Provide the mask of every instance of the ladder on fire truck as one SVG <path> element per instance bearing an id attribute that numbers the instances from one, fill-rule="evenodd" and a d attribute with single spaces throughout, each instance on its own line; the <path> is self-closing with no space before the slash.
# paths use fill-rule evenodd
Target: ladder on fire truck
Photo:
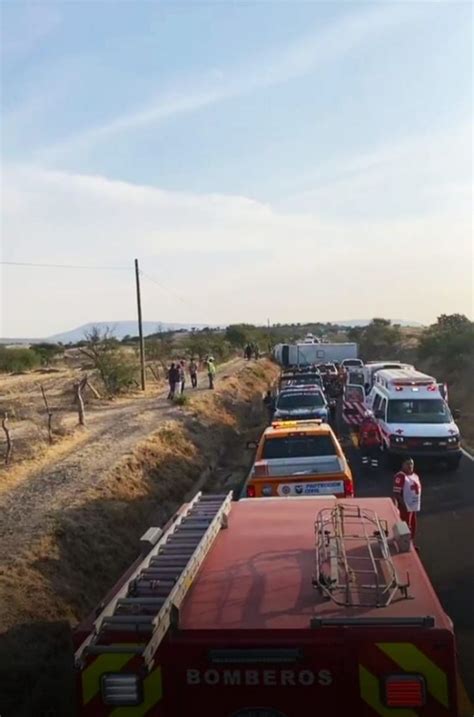
<path id="1" fill-rule="evenodd" d="M 315 574 L 312 585 L 326 598 L 346 607 L 387 607 L 394 599 L 408 599 L 409 575 L 405 583 L 401 581 L 398 575 L 392 558 L 390 545 L 387 538 L 388 528 L 386 521 L 382 520 L 375 511 L 344 503 L 338 502 L 334 508 L 323 509 L 319 512 L 315 523 L 316 557 Z"/>
<path id="2" fill-rule="evenodd" d="M 124 652 L 124 647 L 131 654 L 143 657 L 146 664 L 150 665 L 157 648 L 164 637 L 197 573 L 221 528 L 226 528 L 232 501 L 232 492 L 225 495 L 203 495 L 200 491 L 181 513 L 177 514 L 173 522 L 125 583 L 105 606 L 94 622 L 92 630 L 76 652 L 76 663 L 79 667 L 86 656 Z"/>

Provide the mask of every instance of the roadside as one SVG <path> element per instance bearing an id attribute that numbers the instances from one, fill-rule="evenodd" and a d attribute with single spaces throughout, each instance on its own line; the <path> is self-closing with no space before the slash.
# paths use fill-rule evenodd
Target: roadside
<path id="1" fill-rule="evenodd" d="M 0 556 L 0 626 L 5 631 L 0 638 L 0 695 L 11 693 L 10 702 L 0 703 L 2 717 L 31 715 L 45 703 L 48 715 L 66 715 L 71 698 L 62 686 L 68 683 L 71 690 L 70 627 L 90 612 L 139 553 L 139 538 L 150 525 L 162 525 L 183 501 L 200 489 L 213 491 L 237 485 L 246 469 L 242 449 L 248 436 L 254 437 L 263 427 L 262 395 L 276 370 L 269 361 L 247 364 L 237 359 L 219 368 L 215 391 L 196 390 L 183 406 L 170 405 L 163 396 L 117 407 L 109 421 L 88 426 L 88 441 L 34 471 L 29 471 L 8 491 L 4 490 L 0 498 L 5 517 L 0 530 L 4 550 Z M 21 706 L 15 684 L 21 690 L 29 683 L 29 699 Z"/>

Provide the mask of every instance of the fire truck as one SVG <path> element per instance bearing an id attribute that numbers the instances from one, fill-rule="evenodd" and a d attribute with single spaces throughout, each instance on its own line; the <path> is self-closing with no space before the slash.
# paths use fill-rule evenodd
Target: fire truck
<path id="1" fill-rule="evenodd" d="M 386 498 L 340 500 L 330 496 L 232 501 L 232 495 L 198 495 L 179 510 L 163 531 L 152 527 L 142 539 L 149 552 L 141 556 L 98 608 L 97 613 L 77 629 L 75 650 L 78 691 L 78 714 L 84 717 L 184 717 L 191 714 L 206 717 L 301 717 L 318 714 L 358 717 L 457 717 L 457 671 L 453 625 L 441 606 L 416 551 L 392 501 Z"/>

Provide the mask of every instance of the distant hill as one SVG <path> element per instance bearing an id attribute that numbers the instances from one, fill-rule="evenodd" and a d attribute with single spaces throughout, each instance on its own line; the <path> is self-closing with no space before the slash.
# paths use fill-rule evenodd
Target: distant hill
<path id="1" fill-rule="evenodd" d="M 360 327 L 366 326 L 371 323 L 372 319 L 360 319 L 356 320 L 352 319 L 350 320 L 342 320 L 332 321 L 331 323 L 341 326 Z M 392 324 L 398 324 L 403 327 L 413 327 L 418 328 L 424 326 L 424 324 L 415 321 L 411 321 L 398 319 L 391 319 Z"/>
<path id="2" fill-rule="evenodd" d="M 112 332 L 114 337 L 120 340 L 126 336 L 138 336 L 138 331 L 137 320 L 133 321 L 121 321 L 99 322 L 93 322 L 83 325 L 72 330 L 50 336 L 43 340 L 55 343 L 60 342 L 64 344 L 75 343 L 84 339 L 86 334 L 94 327 L 104 330 L 108 327 Z M 167 331 L 183 329 L 204 328 L 207 324 L 191 324 L 169 323 L 154 321 L 146 321 L 142 323 L 145 336 L 162 331 Z"/>

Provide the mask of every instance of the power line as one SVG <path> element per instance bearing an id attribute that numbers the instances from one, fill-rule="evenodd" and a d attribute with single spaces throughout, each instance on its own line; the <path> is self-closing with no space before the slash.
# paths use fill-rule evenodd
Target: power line
<path id="1" fill-rule="evenodd" d="M 182 302 L 185 304 L 191 304 L 191 300 L 183 297 L 176 292 L 160 282 L 140 269 L 140 274 L 147 279 L 158 286 L 162 289 L 172 294 Z"/>
<path id="2" fill-rule="evenodd" d="M 29 267 L 54 268 L 69 269 L 96 270 L 108 270 L 131 271 L 131 267 L 119 266 L 76 265 L 64 264 L 50 264 L 26 262 L 0 261 L 0 265 L 20 266 Z"/>

